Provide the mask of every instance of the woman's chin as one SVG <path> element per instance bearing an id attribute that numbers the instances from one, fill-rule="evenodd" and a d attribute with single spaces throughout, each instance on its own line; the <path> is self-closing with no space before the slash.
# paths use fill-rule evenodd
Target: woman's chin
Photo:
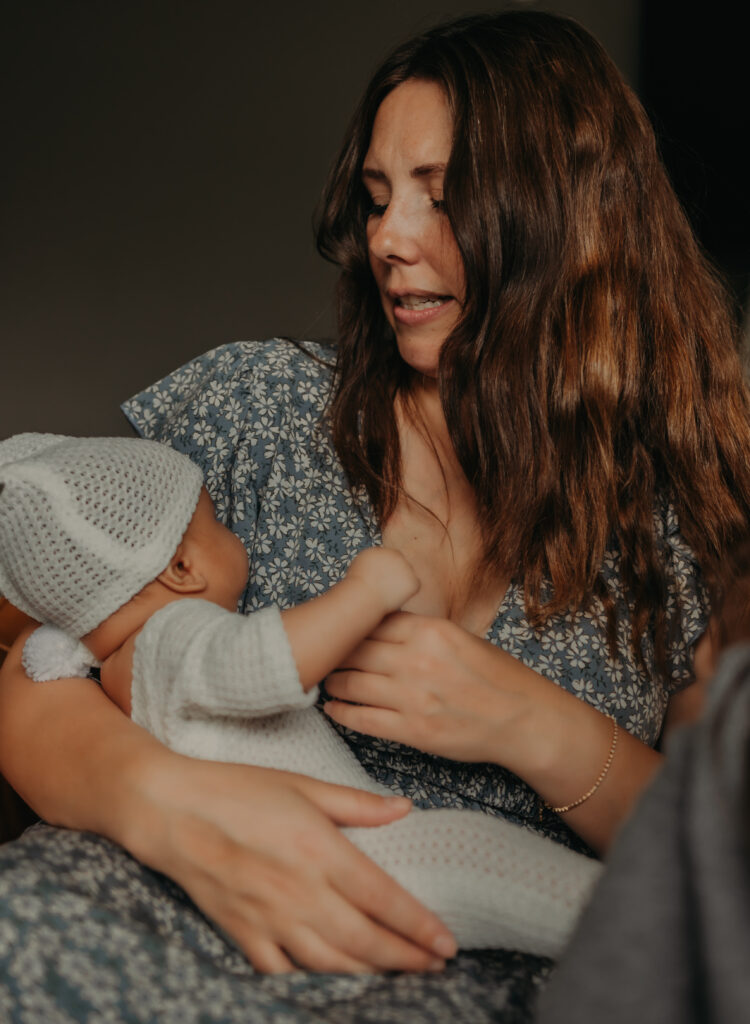
<path id="1" fill-rule="evenodd" d="M 439 357 L 444 338 L 431 343 L 419 343 L 415 344 L 397 339 L 398 350 L 402 359 L 415 373 L 432 380 L 437 381 Z"/>

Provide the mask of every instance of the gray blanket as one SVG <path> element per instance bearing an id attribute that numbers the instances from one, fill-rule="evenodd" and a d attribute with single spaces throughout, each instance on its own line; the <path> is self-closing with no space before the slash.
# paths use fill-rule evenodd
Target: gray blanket
<path id="1" fill-rule="evenodd" d="M 613 848 L 608 867 L 567 951 L 540 1001 L 538 1024 L 706 1024 L 737 1024 L 750 1018 L 750 643 L 728 649 L 711 686 L 708 708 L 699 723 L 679 730 L 668 745 L 665 767 L 645 795 Z"/>

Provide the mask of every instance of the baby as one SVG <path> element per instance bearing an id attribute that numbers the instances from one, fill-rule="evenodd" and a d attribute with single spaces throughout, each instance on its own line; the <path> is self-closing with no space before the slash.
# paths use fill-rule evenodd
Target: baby
<path id="1" fill-rule="evenodd" d="M 167 446 L 140 439 L 67 437 L 45 434 L 22 434 L 0 443 L 0 593 L 43 625 L 30 636 L 22 653 L 26 672 L 38 682 L 85 674 L 98 665 L 102 688 L 118 705 L 169 747 L 185 755 L 299 772 L 326 781 L 384 794 L 314 704 L 320 682 L 391 612 L 400 608 L 420 587 L 412 569 L 398 552 L 381 548 L 366 549 L 353 560 L 344 578 L 327 593 L 287 611 L 271 607 L 243 616 L 235 612 L 247 580 L 248 562 L 243 543 L 217 520 L 197 465 Z M 478 812 L 450 809 L 412 810 L 406 818 L 378 828 L 345 828 L 348 838 L 446 923 L 462 947 L 501 947 L 555 957 L 561 952 L 601 870 L 601 864 L 519 826 Z"/>

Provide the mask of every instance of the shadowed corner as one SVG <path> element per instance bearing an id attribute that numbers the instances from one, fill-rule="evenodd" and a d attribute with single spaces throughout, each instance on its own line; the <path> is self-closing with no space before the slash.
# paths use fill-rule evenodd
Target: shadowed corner
<path id="1" fill-rule="evenodd" d="M 0 843 L 4 843 L 19 836 L 26 827 L 38 820 L 38 817 L 18 795 L 0 774 Z M 0 595 L 0 666 L 17 636 L 30 620 L 25 614 L 16 608 L 5 598 Z M 4 485 L 0 484 L 0 494 Z"/>

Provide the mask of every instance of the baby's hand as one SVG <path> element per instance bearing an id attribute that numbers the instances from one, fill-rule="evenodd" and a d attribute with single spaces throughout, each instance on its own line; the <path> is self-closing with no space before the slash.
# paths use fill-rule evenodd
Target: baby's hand
<path id="1" fill-rule="evenodd" d="M 410 564 L 402 554 L 396 550 L 380 547 L 373 547 L 361 551 L 353 560 L 346 574 L 346 579 L 359 579 L 375 593 L 384 604 L 383 615 L 400 609 L 409 598 L 416 594 L 420 587 L 420 583 Z"/>

